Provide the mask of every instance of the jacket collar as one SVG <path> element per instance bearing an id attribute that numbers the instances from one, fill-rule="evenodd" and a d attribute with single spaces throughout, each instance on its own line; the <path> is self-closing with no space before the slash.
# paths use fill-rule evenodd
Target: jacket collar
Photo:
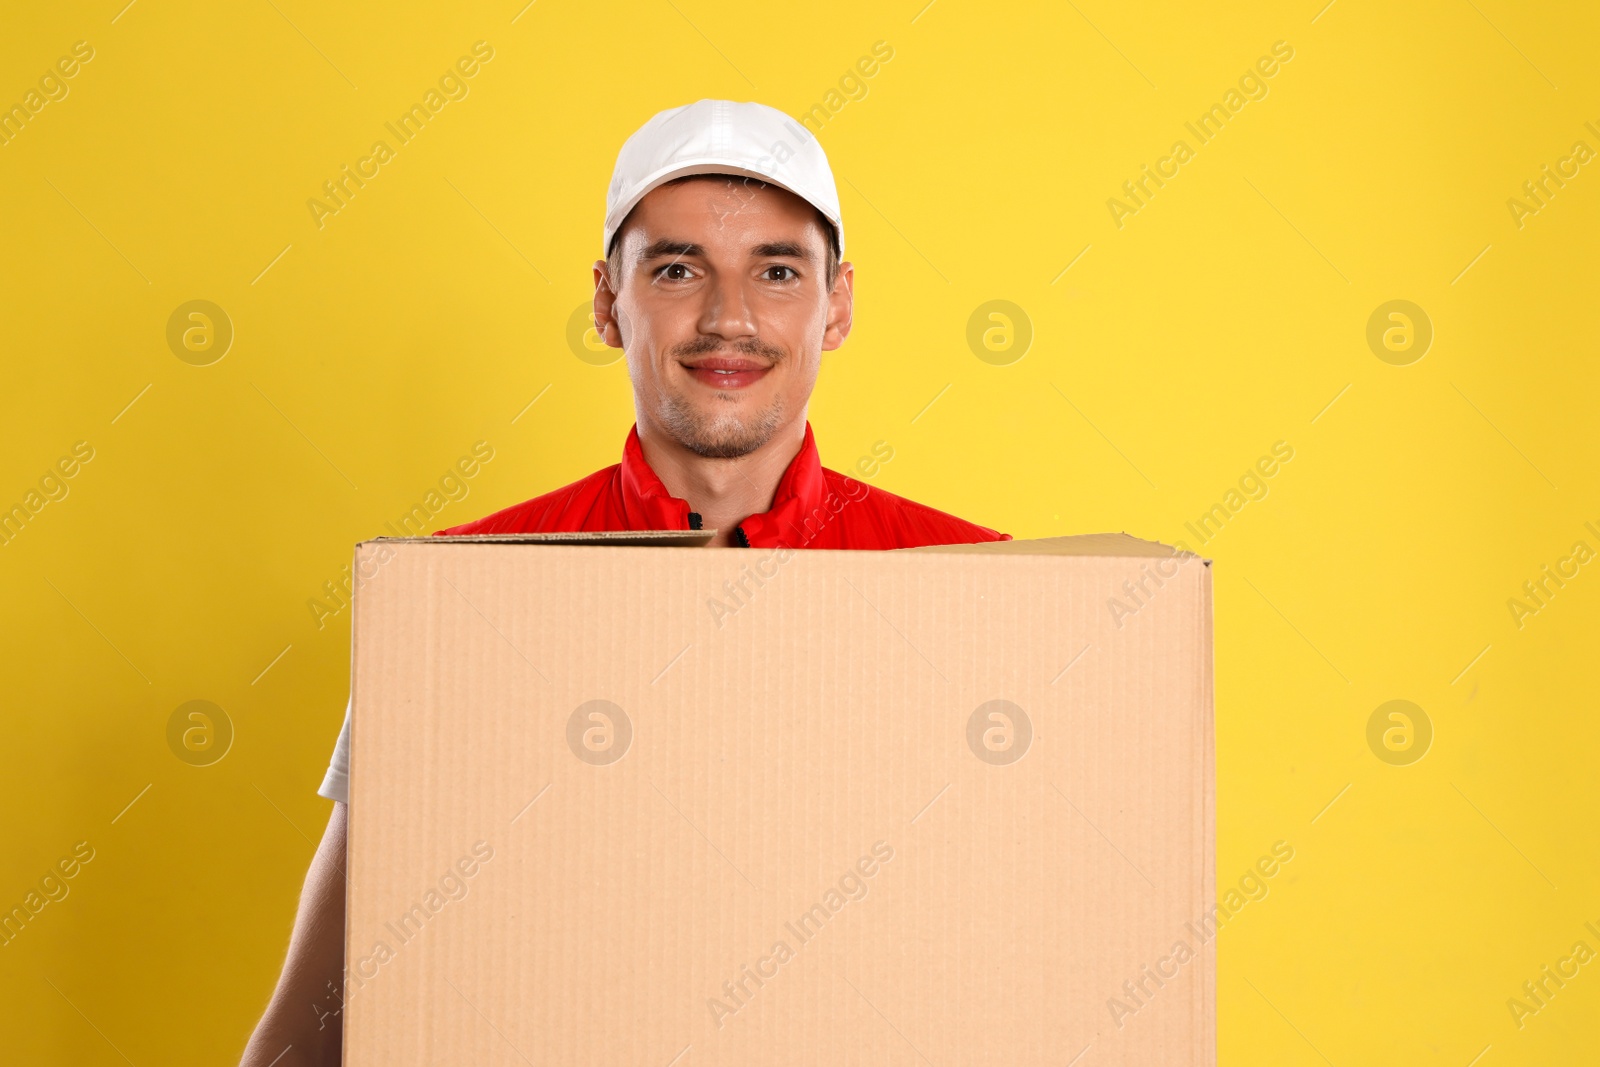
<path id="1" fill-rule="evenodd" d="M 748 517 L 739 525 L 751 547 L 772 547 L 795 543 L 796 531 L 803 529 L 805 519 L 824 503 L 828 489 L 811 427 L 807 421 L 801 447 L 781 477 L 768 511 Z M 690 503 L 671 494 L 645 460 L 635 424 L 627 437 L 620 469 L 620 487 L 623 507 L 630 529 L 690 530 Z"/>

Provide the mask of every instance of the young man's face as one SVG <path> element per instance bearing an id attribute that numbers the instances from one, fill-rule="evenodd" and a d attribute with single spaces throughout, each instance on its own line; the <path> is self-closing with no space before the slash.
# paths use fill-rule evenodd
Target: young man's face
<path id="1" fill-rule="evenodd" d="M 702 457 L 729 458 L 747 455 L 804 420 L 823 352 L 840 346 L 850 330 L 852 267 L 843 263 L 831 293 L 825 279 L 831 237 L 817 211 L 804 200 L 778 187 L 717 175 L 657 187 L 634 208 L 621 232 L 619 274 L 611 280 L 604 260 L 594 264 L 596 325 L 607 344 L 625 349 L 640 423 Z"/>

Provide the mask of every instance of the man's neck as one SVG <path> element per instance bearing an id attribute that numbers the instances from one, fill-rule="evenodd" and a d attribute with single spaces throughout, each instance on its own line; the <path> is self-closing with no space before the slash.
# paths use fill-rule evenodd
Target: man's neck
<path id="1" fill-rule="evenodd" d="M 734 459 L 707 458 L 692 452 L 667 435 L 640 422 L 638 428 L 641 448 L 646 461 L 672 495 L 685 500 L 701 517 L 703 528 L 719 531 L 710 544 L 725 547 L 733 544 L 733 531 L 746 517 L 770 511 L 779 481 L 804 443 L 805 421 L 804 417 L 779 431 L 756 451 Z"/>

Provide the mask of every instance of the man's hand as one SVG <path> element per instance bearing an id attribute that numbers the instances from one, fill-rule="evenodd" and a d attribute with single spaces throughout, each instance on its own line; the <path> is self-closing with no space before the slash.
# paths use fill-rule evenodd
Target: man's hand
<path id="1" fill-rule="evenodd" d="M 240 1067 L 322 1067 L 341 1063 L 343 987 L 343 942 L 346 901 L 346 876 L 347 806 L 337 801 L 306 877 L 285 964 L 271 999 L 244 1052 Z"/>

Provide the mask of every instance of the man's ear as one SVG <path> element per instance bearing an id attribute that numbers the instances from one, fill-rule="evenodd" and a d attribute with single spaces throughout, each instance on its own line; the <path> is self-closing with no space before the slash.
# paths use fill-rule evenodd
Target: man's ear
<path id="1" fill-rule="evenodd" d="M 828 300 L 828 317 L 821 350 L 830 351 L 839 348 L 850 334 L 853 317 L 853 263 L 843 261 Z"/>
<path id="2" fill-rule="evenodd" d="M 593 319 L 597 333 L 608 347 L 624 348 L 624 340 L 615 312 L 616 294 L 611 285 L 607 261 L 602 259 L 596 261 L 593 267 L 595 290 L 593 301 Z"/>

